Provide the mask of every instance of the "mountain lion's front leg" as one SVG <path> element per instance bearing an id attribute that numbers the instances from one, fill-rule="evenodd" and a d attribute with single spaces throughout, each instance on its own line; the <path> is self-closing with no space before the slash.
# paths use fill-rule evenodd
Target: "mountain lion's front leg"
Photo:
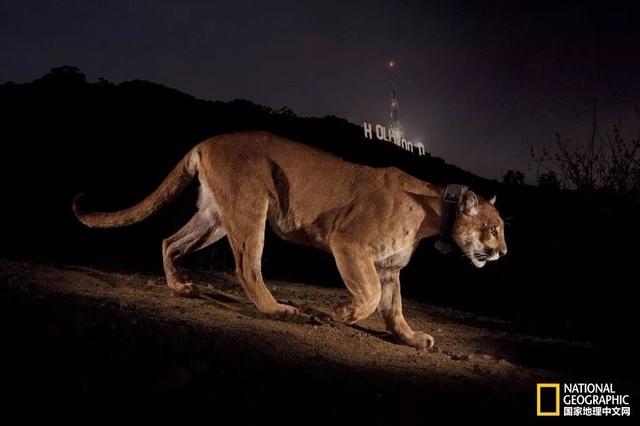
<path id="1" fill-rule="evenodd" d="M 381 295 L 381 285 L 374 264 L 372 256 L 362 247 L 356 244 L 341 241 L 337 239 L 331 243 L 331 249 L 341 276 L 351 295 L 351 300 L 337 307 L 332 316 L 334 320 L 350 324 L 366 318 L 374 312 L 379 303 Z"/>
<path id="2" fill-rule="evenodd" d="M 399 274 L 400 276 L 400 268 L 394 267 L 381 269 L 379 272 L 380 280 L 382 284 L 382 295 L 378 309 L 382 316 L 386 324 L 387 330 L 393 334 L 400 342 L 418 349 L 422 349 L 433 346 L 434 340 L 432 336 L 422 332 L 416 332 L 412 330 L 403 317 Z"/>

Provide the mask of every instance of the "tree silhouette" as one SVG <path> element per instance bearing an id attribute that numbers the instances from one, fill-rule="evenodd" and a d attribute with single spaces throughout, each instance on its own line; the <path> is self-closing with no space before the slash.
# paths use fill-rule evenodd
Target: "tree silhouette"
<path id="1" fill-rule="evenodd" d="M 540 173 L 537 177 L 537 182 L 538 186 L 545 189 L 556 190 L 560 189 L 561 185 L 556 173 L 552 170 Z"/>
<path id="2" fill-rule="evenodd" d="M 524 175 L 521 171 L 515 170 L 508 170 L 503 177 L 503 183 L 509 185 L 523 185 L 524 183 Z"/>
<path id="3" fill-rule="evenodd" d="M 597 104 L 594 104 L 592 120 L 591 133 L 586 140 L 572 140 L 557 133 L 555 147 L 550 149 L 543 148 L 538 154 L 532 147 L 530 155 L 535 165 L 535 173 L 539 183 L 541 178 L 548 179 L 550 173 L 561 177 L 563 186 L 587 193 L 599 190 L 605 190 L 616 194 L 637 196 L 640 192 L 640 137 L 632 138 L 625 137 L 621 129 L 621 123 L 616 123 L 610 131 L 602 131 L 599 125 L 597 111 Z M 635 111 L 640 119 L 640 112 L 636 106 Z"/>
<path id="4" fill-rule="evenodd" d="M 53 68 L 45 75 L 37 81 L 44 82 L 51 84 L 58 84 L 62 85 L 71 84 L 83 84 L 87 82 L 85 74 L 80 71 L 80 69 L 74 66 L 64 65 L 62 66 Z"/>

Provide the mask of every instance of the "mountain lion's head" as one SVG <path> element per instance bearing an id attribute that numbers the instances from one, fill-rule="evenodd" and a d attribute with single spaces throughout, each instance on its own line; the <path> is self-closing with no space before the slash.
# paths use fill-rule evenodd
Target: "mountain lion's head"
<path id="1" fill-rule="evenodd" d="M 489 261 L 494 261 L 508 252 L 504 236 L 504 222 L 494 205 L 496 196 L 488 201 L 481 198 L 471 191 L 467 191 L 462 194 L 458 207 L 458 212 L 452 232 L 453 239 L 464 253 L 477 268 L 481 268 Z"/>

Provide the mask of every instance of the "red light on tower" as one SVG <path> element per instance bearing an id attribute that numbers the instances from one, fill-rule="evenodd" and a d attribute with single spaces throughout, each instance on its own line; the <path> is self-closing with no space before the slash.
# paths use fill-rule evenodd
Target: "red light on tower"
<path id="1" fill-rule="evenodd" d="M 389 60 L 387 64 L 388 68 L 391 69 L 395 68 L 395 61 L 393 60 Z"/>

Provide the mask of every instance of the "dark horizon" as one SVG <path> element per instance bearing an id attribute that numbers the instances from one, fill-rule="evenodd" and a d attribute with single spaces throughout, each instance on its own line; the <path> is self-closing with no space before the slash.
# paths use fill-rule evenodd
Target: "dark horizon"
<path id="1" fill-rule="evenodd" d="M 575 138 L 588 134 L 594 100 L 598 102 L 604 130 L 620 119 L 628 132 L 637 124 L 633 109 L 640 101 L 640 59 L 633 51 L 640 40 L 636 7 L 628 5 L 538 2 L 528 6 L 493 3 L 482 7 L 451 4 L 436 6 L 413 2 L 298 3 L 288 1 L 265 4 L 257 2 L 212 3 L 186 2 L 86 3 L 70 0 L 42 2 L 1 2 L 0 21 L 3 27 L 0 81 L 27 82 L 41 76 L 54 67 L 66 64 L 78 66 L 92 82 L 101 77 L 116 83 L 134 79 L 149 80 L 207 100 L 245 99 L 277 109 L 287 106 L 299 116 L 337 115 L 355 123 L 388 121 L 388 72 L 384 64 L 392 57 L 397 63 L 396 80 L 402 119 L 409 139 L 423 142 L 428 152 L 482 176 L 499 179 L 508 168 L 528 172 L 529 148 L 553 145 L 556 132 Z"/>

